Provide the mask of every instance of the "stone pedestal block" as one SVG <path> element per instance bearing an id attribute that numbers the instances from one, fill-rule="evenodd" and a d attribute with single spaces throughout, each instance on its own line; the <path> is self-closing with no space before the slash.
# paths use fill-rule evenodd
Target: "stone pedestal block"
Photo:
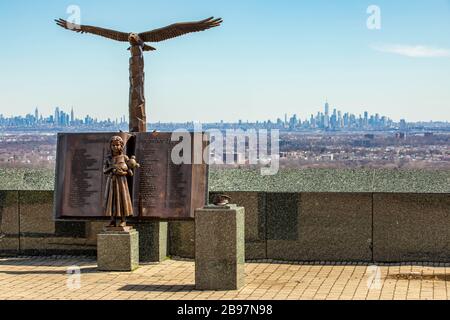
<path id="1" fill-rule="evenodd" d="M 104 231 L 98 235 L 97 246 L 97 259 L 98 269 L 102 271 L 132 271 L 138 268 L 139 264 L 139 233 L 135 230 L 131 230 L 127 232 L 115 231 Z"/>
<path id="2" fill-rule="evenodd" d="M 196 288 L 199 290 L 238 290 L 245 284 L 245 235 L 244 231 L 245 227 L 245 211 L 243 207 L 238 207 L 234 205 L 230 205 L 225 207 L 208 207 L 201 209 L 197 209 L 195 213 L 195 276 Z"/>
<path id="3" fill-rule="evenodd" d="M 139 234 L 139 261 L 143 263 L 154 262 L 161 262 L 167 259 L 168 249 L 167 251 L 168 233 L 168 222 L 153 221 L 147 222 L 139 221 L 141 222 L 129 223 L 137 230 Z"/>

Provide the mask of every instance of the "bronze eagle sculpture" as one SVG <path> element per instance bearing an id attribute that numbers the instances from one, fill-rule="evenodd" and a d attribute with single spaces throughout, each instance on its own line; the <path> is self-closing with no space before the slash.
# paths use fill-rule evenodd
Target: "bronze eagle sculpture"
<path id="1" fill-rule="evenodd" d="M 62 19 L 55 20 L 58 26 L 79 33 L 88 33 L 97 35 L 121 42 L 128 42 L 132 45 L 138 45 L 142 46 L 144 51 L 152 51 L 157 49 L 145 44 L 145 42 L 158 42 L 184 35 L 189 33 L 202 31 L 219 26 L 224 21 L 220 18 L 214 19 L 214 17 L 210 17 L 210 18 L 199 21 L 192 22 L 176 23 L 162 28 L 140 33 L 133 33 L 135 32 L 128 33 L 92 26 L 75 24 Z"/>
<path id="2" fill-rule="evenodd" d="M 224 21 L 220 18 L 209 17 L 211 18 L 193 22 L 176 23 L 162 28 L 140 33 L 128 33 L 92 26 L 75 24 L 62 19 L 55 20 L 56 24 L 65 29 L 80 33 L 88 33 L 123 42 L 129 42 L 131 47 L 127 48 L 131 51 L 130 66 L 130 85 L 129 108 L 129 122 L 130 132 L 146 132 L 146 126 L 145 102 L 144 91 L 144 69 L 143 52 L 156 50 L 155 48 L 145 43 L 148 42 L 158 42 L 184 35 L 189 33 L 202 31 L 219 26 Z"/>

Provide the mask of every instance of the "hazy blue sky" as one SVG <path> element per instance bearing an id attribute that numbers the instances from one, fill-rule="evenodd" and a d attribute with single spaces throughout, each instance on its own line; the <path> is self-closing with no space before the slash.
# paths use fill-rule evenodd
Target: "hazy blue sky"
<path id="1" fill-rule="evenodd" d="M 281 118 L 286 114 L 296 113 L 303 119 L 321 109 L 327 97 L 332 107 L 359 114 L 365 110 L 382 113 L 396 120 L 405 117 L 409 120 L 450 120 L 450 0 L 444 0 L 277 0 L 184 0 L 116 1 L 96 0 L 50 1 L 0 0 L 0 38 L 2 42 L 0 53 L 0 113 L 6 115 L 31 113 L 37 105 L 44 114 L 51 113 L 56 105 L 68 110 L 73 105 L 77 116 L 118 117 L 128 113 L 128 43 L 121 43 L 91 35 L 81 35 L 61 29 L 54 24 L 53 18 L 67 18 L 66 8 L 73 3 L 81 8 L 81 23 L 95 25 L 118 30 L 142 32 L 180 21 L 199 20 L 210 16 L 223 17 L 223 27 L 155 44 L 157 51 L 145 54 L 147 113 L 150 121 L 213 121 L 260 120 Z M 381 30 L 369 30 L 365 24 L 369 16 L 366 11 L 369 5 L 378 5 L 381 9 Z"/>

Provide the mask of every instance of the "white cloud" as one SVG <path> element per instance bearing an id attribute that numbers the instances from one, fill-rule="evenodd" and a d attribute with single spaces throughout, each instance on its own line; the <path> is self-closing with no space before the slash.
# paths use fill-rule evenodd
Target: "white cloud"
<path id="1" fill-rule="evenodd" d="M 427 46 L 418 45 L 414 46 L 408 45 L 403 45 L 395 44 L 393 45 L 387 44 L 383 45 L 373 45 L 372 48 L 373 49 L 380 52 L 390 53 L 415 58 L 427 58 L 446 57 L 450 57 L 450 49 L 439 48 Z"/>

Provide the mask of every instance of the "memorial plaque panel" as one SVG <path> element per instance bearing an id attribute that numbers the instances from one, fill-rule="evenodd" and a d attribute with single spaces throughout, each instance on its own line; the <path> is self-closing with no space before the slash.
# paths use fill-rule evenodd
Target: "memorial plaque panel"
<path id="1" fill-rule="evenodd" d="M 103 210 L 103 198 L 106 178 L 103 172 L 103 160 L 109 151 L 109 143 L 111 136 L 120 135 L 126 143 L 126 155 L 135 155 L 141 167 L 135 171 L 135 176 L 128 182 L 132 197 L 134 217 L 145 219 L 189 219 L 194 217 L 194 210 L 206 205 L 208 166 L 204 164 L 194 164 L 194 144 L 191 143 L 191 164 L 175 165 L 171 159 L 172 150 L 179 142 L 171 142 L 171 133 L 136 133 L 132 135 L 125 133 L 90 133 L 86 134 L 59 134 L 58 138 L 55 198 L 55 218 L 60 219 L 84 219 L 105 217 Z M 202 142 L 202 133 L 191 133 L 191 141 L 202 145 L 202 153 L 208 142 Z"/>
<path id="2" fill-rule="evenodd" d="M 103 172 L 103 161 L 109 150 L 109 142 L 111 137 L 115 135 L 120 135 L 126 143 L 131 136 L 125 133 L 85 133 L 81 134 L 58 134 L 55 197 L 55 215 L 60 218 L 69 217 L 77 218 L 94 217 L 103 217 L 103 199 L 105 179 Z"/>
<path id="3" fill-rule="evenodd" d="M 171 159 L 172 150 L 179 142 L 171 142 L 171 133 L 156 133 L 158 134 L 136 133 L 136 158 L 140 159 L 141 169 L 137 170 L 133 188 L 133 197 L 134 207 L 139 209 L 139 217 L 144 218 L 185 219 L 194 217 L 194 210 L 205 205 L 207 189 L 207 164 L 194 164 L 194 139 L 201 137 L 202 133 L 191 134 L 191 164 L 175 164 Z M 201 141 L 203 151 L 207 145 Z"/>

